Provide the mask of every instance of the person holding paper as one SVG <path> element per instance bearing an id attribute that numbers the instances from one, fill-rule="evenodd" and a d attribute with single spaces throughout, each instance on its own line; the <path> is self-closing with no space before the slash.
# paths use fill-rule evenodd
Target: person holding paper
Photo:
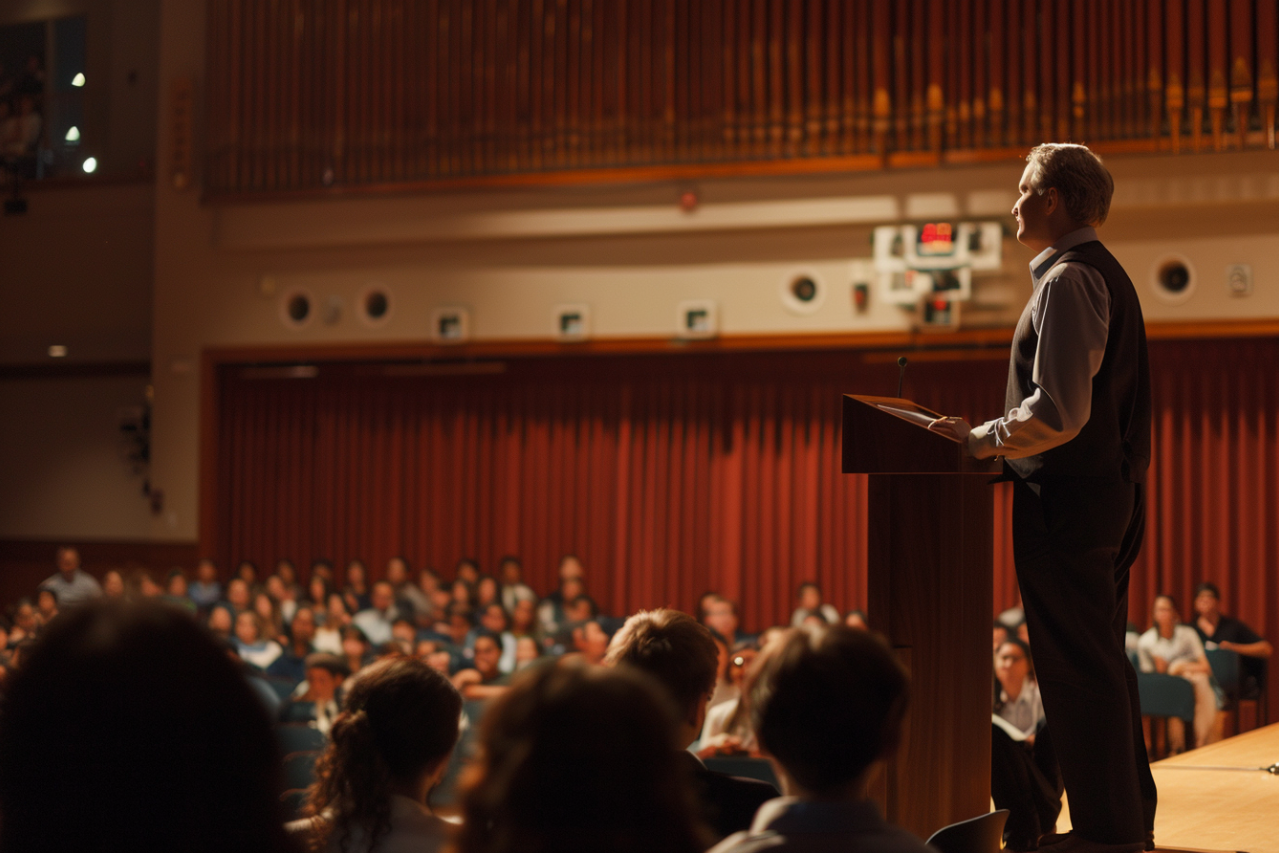
<path id="1" fill-rule="evenodd" d="M 1151 399 L 1144 322 L 1136 291 L 1123 268 L 1098 240 L 1094 227 L 1105 222 L 1114 182 L 1098 157 L 1081 145 L 1049 144 L 1031 149 L 1013 210 L 1019 242 L 1038 253 L 1029 266 L 1034 290 L 1014 333 L 1004 415 L 974 428 L 958 417 L 938 418 L 929 428 L 962 442 L 975 458 L 1003 457 L 1006 477 L 1014 482 L 1014 554 L 1045 712 L 1052 729 L 1071 810 L 1072 832 L 1043 838 L 1038 846 L 1053 853 L 1126 853 L 1153 849 L 1153 824 L 1157 795 L 1142 736 L 1136 676 L 1124 649 L 1129 573 L 1144 532 L 1144 485 L 1151 449 Z"/>
<path id="2" fill-rule="evenodd" d="M 1010 851 L 1036 850 L 1040 836 L 1053 830 L 1061 808 L 1062 785 L 1028 646 L 1015 637 L 1000 643 L 994 655 L 995 700 L 992 718 L 992 797 L 997 807 L 1010 812 L 1004 831 L 1005 848 Z"/>

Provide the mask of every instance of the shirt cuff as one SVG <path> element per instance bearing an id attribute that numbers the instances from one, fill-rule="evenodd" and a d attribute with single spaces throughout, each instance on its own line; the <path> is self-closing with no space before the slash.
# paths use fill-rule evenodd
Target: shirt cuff
<path id="1" fill-rule="evenodd" d="M 997 443 L 997 437 L 994 426 L 998 421 L 990 421 L 975 427 L 970 431 L 967 441 L 967 449 L 970 455 L 979 459 L 991 458 L 999 455 L 999 447 Z"/>

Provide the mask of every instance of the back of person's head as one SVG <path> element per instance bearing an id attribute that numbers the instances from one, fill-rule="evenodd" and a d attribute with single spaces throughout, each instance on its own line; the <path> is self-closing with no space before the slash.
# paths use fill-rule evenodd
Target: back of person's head
<path id="1" fill-rule="evenodd" d="M 1107 218 L 1114 187 L 1113 179 L 1099 157 L 1085 146 L 1071 143 L 1048 143 L 1033 147 L 1025 159 L 1036 167 L 1031 180 L 1032 189 L 1041 195 L 1049 188 L 1056 189 L 1066 212 L 1073 221 L 1081 225 L 1101 226 Z"/>
<path id="2" fill-rule="evenodd" d="M 457 846 L 460 853 L 571 853 L 608 850 L 623 853 L 655 850 L 692 853 L 710 846 L 698 822 L 686 767 L 679 759 L 674 715 L 663 691 L 646 676 L 629 668 L 606 668 L 563 662 L 531 668 L 489 707 L 481 724 L 479 760 L 469 773 L 462 799 L 463 823 Z"/>
<path id="3" fill-rule="evenodd" d="M 909 692 L 908 676 L 879 636 L 840 625 L 794 628 L 763 649 L 747 685 L 747 700 L 758 741 L 803 792 L 818 797 L 848 796 L 874 761 L 887 755 L 898 745 Z"/>
<path id="4" fill-rule="evenodd" d="M 316 765 L 317 780 L 309 791 L 308 812 L 329 817 L 316 841 L 320 850 L 332 839 L 337 839 L 339 849 L 346 849 L 353 831 L 359 829 L 372 850 L 378 838 L 389 829 L 391 787 L 411 785 L 446 762 L 458 739 L 462 707 L 461 697 L 448 679 L 413 657 L 396 657 L 382 660 L 366 668 L 347 684 L 345 707 L 331 728 L 330 743 Z"/>
<path id="5" fill-rule="evenodd" d="M 290 849 L 281 824 L 278 750 L 265 710 L 224 650 L 185 613 L 162 604 L 96 601 L 75 609 L 54 622 L 10 681 L 0 709 L 0 849 L 7 851 L 100 850 L 268 851 Z"/>
<path id="6" fill-rule="evenodd" d="M 650 675 L 668 691 L 681 717 L 693 713 L 714 689 L 717 675 L 718 651 L 710 630 L 687 614 L 669 608 L 650 611 L 641 611 L 630 617 L 611 641 L 605 661 L 608 665 L 632 667 Z"/>

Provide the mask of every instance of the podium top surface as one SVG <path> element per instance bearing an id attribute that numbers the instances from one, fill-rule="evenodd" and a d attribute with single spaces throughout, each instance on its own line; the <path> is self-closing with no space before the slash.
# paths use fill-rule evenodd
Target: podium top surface
<path id="1" fill-rule="evenodd" d="M 967 454 L 963 443 L 927 429 L 929 423 L 942 415 L 908 399 L 845 394 L 843 409 L 843 472 L 877 474 L 973 474 L 996 475 L 1002 468 L 997 459 L 975 459 Z"/>

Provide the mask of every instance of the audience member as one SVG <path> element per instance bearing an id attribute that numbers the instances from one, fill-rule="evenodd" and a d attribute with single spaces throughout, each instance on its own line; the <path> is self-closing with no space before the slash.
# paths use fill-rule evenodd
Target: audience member
<path id="1" fill-rule="evenodd" d="M 297 723 L 311 725 L 324 734 L 328 734 L 340 710 L 342 685 L 351 672 L 345 661 L 340 657 L 325 653 L 313 653 L 304 660 L 303 668 L 305 677 L 298 693 L 282 705 L 278 712 L 278 719 L 283 723 Z"/>
<path id="2" fill-rule="evenodd" d="M 484 699 L 491 698 L 503 692 L 509 682 L 509 675 L 500 670 L 501 647 L 499 637 L 490 631 L 481 630 L 474 642 L 473 655 L 470 667 L 458 671 L 453 678 L 453 683 L 466 699 Z"/>
<path id="3" fill-rule="evenodd" d="M 259 581 L 258 567 L 253 561 L 247 560 L 242 560 L 237 566 L 235 577 L 244 582 L 250 595 L 257 588 Z"/>
<path id="4" fill-rule="evenodd" d="M 334 565 L 332 561 L 326 558 L 317 558 L 312 561 L 310 571 L 310 577 L 314 578 L 318 577 L 323 579 L 329 586 L 331 590 L 336 589 L 335 582 Z"/>
<path id="5" fill-rule="evenodd" d="M 1012 628 L 1000 621 L 996 619 L 993 623 L 993 642 L 992 653 L 997 653 L 1001 645 L 1008 640 L 1013 637 Z"/>
<path id="6" fill-rule="evenodd" d="M 378 581 L 373 586 L 370 594 L 371 606 L 367 609 L 357 612 L 351 622 L 362 630 L 369 642 L 377 646 L 392 640 L 392 624 L 400 615 L 394 604 L 394 588 L 388 581 Z"/>
<path id="7" fill-rule="evenodd" d="M 115 599 L 121 599 L 125 597 L 126 591 L 125 583 L 121 572 L 115 569 L 111 569 L 104 574 L 102 583 L 103 595 L 108 598 Z"/>
<path id="8" fill-rule="evenodd" d="M 735 778 L 709 770 L 685 748 L 697 739 L 704 726 L 708 704 L 717 676 L 717 647 L 709 629 L 684 613 L 668 609 L 641 611 L 628 619 L 609 645 L 606 662 L 610 666 L 637 669 L 652 677 L 667 691 L 678 712 L 678 736 L 675 744 L 680 762 L 690 769 L 704 818 L 720 838 L 748 828 L 757 808 L 778 793 L 771 785 L 753 780 Z"/>
<path id="9" fill-rule="evenodd" d="M 312 574 L 307 584 L 307 590 L 306 603 L 310 604 L 318 616 L 325 614 L 332 591 L 332 586 L 329 580 L 321 575 Z"/>
<path id="10" fill-rule="evenodd" d="M 392 641 L 398 645 L 404 654 L 412 655 L 418 636 L 418 630 L 414 621 L 406 616 L 401 616 L 392 623 Z"/>
<path id="11" fill-rule="evenodd" d="M 1199 747 L 1218 739 L 1220 734 L 1217 730 L 1218 706 L 1216 694 L 1210 681 L 1211 667 L 1204 652 L 1203 644 L 1194 628 L 1180 623 L 1180 616 L 1172 596 L 1160 595 L 1155 598 L 1152 610 L 1152 627 L 1140 638 L 1138 646 L 1141 671 L 1163 673 L 1184 678 L 1192 683 L 1195 691 L 1194 744 Z M 1169 724 L 1169 738 L 1176 752 L 1185 744 L 1176 743 L 1181 733 L 1176 724 Z"/>
<path id="12" fill-rule="evenodd" d="M 300 606 L 297 611 L 291 624 L 289 641 L 284 647 L 279 657 L 265 668 L 268 675 L 286 680 L 296 685 L 306 679 L 307 660 L 317 651 L 313 643 L 317 630 L 314 610 L 309 606 Z"/>
<path id="13" fill-rule="evenodd" d="M 731 682 L 728 675 L 730 660 L 729 648 L 723 638 L 712 632 L 713 641 L 716 645 L 717 653 L 717 675 L 712 695 L 709 701 L 708 713 L 720 704 L 735 700 L 740 696 L 740 688 Z"/>
<path id="14" fill-rule="evenodd" d="M 358 672 L 369 662 L 371 654 L 371 645 L 362 630 L 354 625 L 350 625 L 342 631 L 342 656 L 352 673 Z"/>
<path id="15" fill-rule="evenodd" d="M 222 641 L 233 642 L 234 618 L 232 610 L 227 604 L 217 604 L 211 608 L 206 619 L 206 627 L 215 638 Z"/>
<path id="16" fill-rule="evenodd" d="M 324 612 L 323 624 L 318 626 L 313 644 L 317 651 L 323 651 L 338 655 L 342 654 L 342 631 L 351 623 L 351 617 L 346 608 L 345 600 L 341 594 L 334 592 L 330 592 L 326 600 L 327 606 Z M 319 611 L 315 611 L 318 619 Z"/>
<path id="17" fill-rule="evenodd" d="M 65 609 L 71 608 L 100 596 L 102 592 L 99 582 L 81 568 L 80 554 L 75 547 L 63 546 L 57 549 L 55 558 L 58 571 L 41 583 L 40 588 L 52 590 L 56 595 L 61 607 Z"/>
<path id="18" fill-rule="evenodd" d="M 541 646 L 545 636 L 538 621 L 536 612 L 537 606 L 535 601 L 528 599 L 522 599 L 515 603 L 514 609 L 510 613 L 510 632 L 518 639 L 528 637 Z"/>
<path id="19" fill-rule="evenodd" d="M 250 585 L 242 578 L 238 576 L 229 581 L 226 587 L 227 602 L 236 613 L 251 609 L 251 596 Z"/>
<path id="20" fill-rule="evenodd" d="M 167 603 L 192 613 L 196 611 L 196 605 L 189 596 L 189 583 L 185 572 L 180 568 L 174 567 L 166 578 L 166 584 L 164 598 Z"/>
<path id="21" fill-rule="evenodd" d="M 513 614 L 518 604 L 526 601 L 531 602 L 535 610 L 538 597 L 532 588 L 523 582 L 523 572 L 522 565 L 518 557 L 508 555 L 502 558 L 499 563 L 498 575 L 502 584 L 502 603 L 507 612 Z"/>
<path id="22" fill-rule="evenodd" d="M 459 695 L 446 679 L 413 658 L 398 658 L 377 663 L 352 679 L 346 698 L 346 708 L 332 726 L 330 743 L 316 766 L 317 779 L 308 792 L 308 817 L 288 824 L 288 832 L 309 842 L 311 849 L 341 853 L 412 850 L 433 853 L 443 848 L 454 834 L 450 824 L 432 814 L 428 806 L 429 793 L 443 775 L 459 735 L 462 705 Z"/>
<path id="23" fill-rule="evenodd" d="M 296 611 L 298 604 L 295 588 L 290 586 L 280 574 L 273 574 L 267 578 L 262 592 L 255 596 L 255 608 L 259 606 L 257 602 L 264 598 L 271 602 L 273 615 L 269 618 L 265 612 L 260 612 L 264 619 L 279 625 L 281 634 L 284 627 L 291 622 Z"/>
<path id="24" fill-rule="evenodd" d="M 838 611 L 831 605 L 823 602 L 823 594 L 820 586 L 814 582 L 805 582 L 799 586 L 797 596 L 797 606 L 792 616 L 791 625 L 797 627 L 803 625 L 806 618 L 811 615 L 820 616 L 827 624 L 838 624 L 840 620 Z"/>
<path id="25" fill-rule="evenodd" d="M 795 629 L 763 650 L 747 689 L 753 724 L 762 748 L 770 757 L 788 795 L 762 805 L 750 830 L 734 834 L 714 848 L 715 853 L 751 853 L 764 850 L 833 851 L 889 853 L 929 853 L 931 849 L 904 830 L 886 823 L 868 794 L 868 784 L 882 761 L 890 757 L 899 745 L 909 690 L 907 675 L 884 643 L 875 635 L 841 626 Z"/>
<path id="26" fill-rule="evenodd" d="M 865 613 L 859 609 L 848 610 L 844 617 L 844 624 L 848 627 L 865 631 L 869 630 L 869 624 Z"/>
<path id="27" fill-rule="evenodd" d="M 481 609 L 492 603 L 501 604 L 501 586 L 497 579 L 491 575 L 484 574 L 480 577 L 476 585 L 476 607 Z"/>
<path id="28" fill-rule="evenodd" d="M 734 646 L 740 641 L 753 641 L 754 637 L 739 633 L 739 619 L 736 603 L 726 598 L 717 595 L 705 602 L 705 611 L 701 621 L 712 630 L 719 634 L 730 648 Z"/>
<path id="29" fill-rule="evenodd" d="M 165 605 L 108 601 L 82 606 L 62 616 L 9 682 L 0 718 L 0 849 L 11 851 L 166 851 L 271 853 L 293 849 L 283 830 L 278 796 L 280 761 L 270 722 L 230 659 L 188 616 Z"/>
<path id="30" fill-rule="evenodd" d="M 576 653 L 582 656 L 588 663 L 597 664 L 602 662 L 606 654 L 610 639 L 609 635 L 604 629 L 599 620 L 592 618 L 573 630 L 573 647 Z"/>
<path id="31" fill-rule="evenodd" d="M 474 641 L 478 630 L 484 630 L 498 638 L 501 648 L 501 658 L 498 668 L 504 673 L 514 672 L 516 660 L 516 638 L 509 630 L 509 621 L 506 613 L 499 601 L 493 601 L 480 609 L 479 629 L 474 629 L 467 635 L 466 644 L 468 649 L 473 649 Z"/>
<path id="32" fill-rule="evenodd" d="M 415 625 L 419 614 L 429 614 L 433 609 L 433 604 L 418 586 L 410 581 L 410 570 L 406 559 L 398 555 L 388 560 L 385 572 L 385 580 L 391 584 L 394 590 L 396 608 L 402 616 L 414 621 Z"/>
<path id="33" fill-rule="evenodd" d="M 253 596 L 252 608 L 262 621 L 264 638 L 273 639 L 282 645 L 287 643 L 285 621 L 281 612 L 279 602 L 268 593 L 263 590 Z"/>
<path id="34" fill-rule="evenodd" d="M 347 565 L 345 572 L 345 581 L 346 585 L 343 591 L 348 610 L 354 614 L 369 609 L 372 605 L 370 591 L 368 585 L 366 568 L 360 560 L 350 560 Z"/>
<path id="35" fill-rule="evenodd" d="M 728 680 L 740 690 L 738 698 L 722 702 L 709 710 L 698 746 L 698 756 L 709 757 L 716 754 L 756 754 L 758 749 L 747 706 L 741 695 L 747 674 L 758 652 L 751 644 L 739 644 L 738 648 L 731 650 L 728 671 Z"/>
<path id="36" fill-rule="evenodd" d="M 1047 728 L 1029 647 L 1017 638 L 1006 638 L 994 652 L 995 689 L 992 738 L 992 797 L 997 808 L 1010 810 L 1003 835 L 1006 849 L 1013 851 L 1033 851 L 1038 849 L 1040 836 L 1053 832 L 1061 807 L 1063 784 Z"/>
<path id="37" fill-rule="evenodd" d="M 472 587 L 477 584 L 481 573 L 478 561 L 473 558 L 466 557 L 459 560 L 455 567 L 455 579 L 464 581 Z"/>
<path id="38" fill-rule="evenodd" d="M 1267 659 L 1274 653 L 1272 644 L 1258 635 L 1242 621 L 1223 614 L 1220 608 L 1220 592 L 1217 586 L 1210 582 L 1203 582 L 1196 586 L 1194 604 L 1197 618 L 1192 625 L 1207 649 L 1218 648 L 1241 655 L 1241 676 L 1240 697 L 1251 699 L 1261 695 L 1265 687 Z"/>
<path id="39" fill-rule="evenodd" d="M 649 678 L 629 669 L 608 669 L 569 663 L 534 668 L 516 680 L 512 687 L 489 707 L 480 726 L 481 755 L 462 796 L 462 825 L 457 842 L 458 853 L 651 853 L 700 853 L 709 840 L 698 820 L 688 774 L 679 755 L 674 715 L 664 694 Z"/>
<path id="40" fill-rule="evenodd" d="M 242 611 L 235 616 L 235 647 L 240 659 L 264 671 L 283 653 L 280 645 L 270 638 L 263 636 L 264 625 L 260 616 L 255 611 Z"/>
<path id="41" fill-rule="evenodd" d="M 52 589 L 42 588 L 37 591 L 36 610 L 42 625 L 48 625 L 58 614 L 58 596 Z"/>
<path id="42" fill-rule="evenodd" d="M 199 561 L 197 565 L 195 581 L 189 585 L 188 594 L 191 599 L 202 612 L 206 611 L 215 604 L 222 600 L 223 592 L 222 584 L 219 580 L 216 565 L 212 560 L 206 558 Z"/>
<path id="43" fill-rule="evenodd" d="M 160 598 L 164 591 L 155 581 L 149 570 L 142 568 L 136 568 L 130 574 L 128 582 L 128 594 L 135 599 Z"/>

